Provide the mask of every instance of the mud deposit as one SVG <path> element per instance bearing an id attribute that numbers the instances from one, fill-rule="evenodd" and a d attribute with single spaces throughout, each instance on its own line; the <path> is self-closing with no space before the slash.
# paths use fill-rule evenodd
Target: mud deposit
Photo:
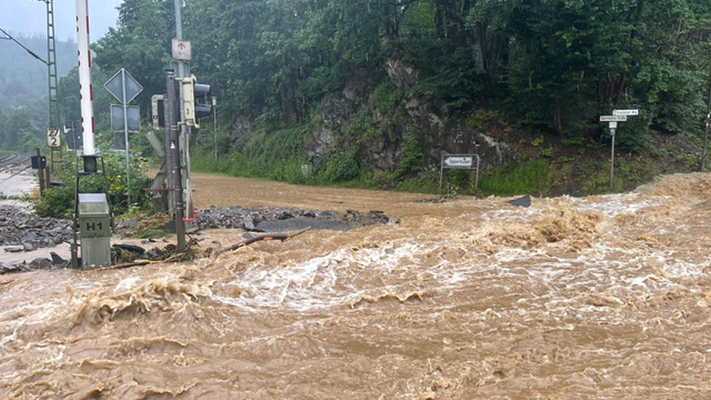
<path id="1" fill-rule="evenodd" d="M 533 199 L 530 208 L 512 207 L 499 197 L 481 200 L 467 198 L 440 204 L 418 202 L 423 196 L 395 193 L 305 188 L 216 177 L 194 176 L 198 206 L 255 203 L 314 209 L 376 209 L 401 218 L 401 224 L 374 225 L 344 232 L 310 231 L 287 242 L 261 242 L 214 259 L 88 274 L 69 270 L 32 272 L 18 275 L 16 281 L 0 285 L 0 398 L 47 399 L 702 399 L 711 397 L 711 334 L 711 253 L 710 249 L 711 178 L 707 173 L 667 177 L 632 194 L 582 198 Z"/>

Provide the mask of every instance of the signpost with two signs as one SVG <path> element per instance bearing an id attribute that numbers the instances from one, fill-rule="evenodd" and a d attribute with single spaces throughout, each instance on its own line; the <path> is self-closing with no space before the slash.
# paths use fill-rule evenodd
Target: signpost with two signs
<path id="1" fill-rule="evenodd" d="M 612 142 L 611 147 L 610 176 L 611 174 L 610 185 L 610 190 L 613 190 L 614 178 L 614 169 L 615 147 L 615 136 L 618 122 L 626 122 L 628 116 L 639 116 L 639 109 L 626 109 L 624 110 L 613 110 L 612 115 L 604 115 L 600 116 L 600 122 L 608 122 Z"/>

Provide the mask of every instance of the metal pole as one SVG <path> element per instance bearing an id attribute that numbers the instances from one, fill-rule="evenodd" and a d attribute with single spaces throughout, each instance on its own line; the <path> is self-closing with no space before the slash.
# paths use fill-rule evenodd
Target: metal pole
<path id="1" fill-rule="evenodd" d="M 121 74 L 123 99 L 122 103 L 123 109 L 124 131 L 125 141 L 125 146 L 126 178 L 127 185 L 126 189 L 127 199 L 127 206 L 131 205 L 130 204 L 130 179 L 129 175 L 130 167 L 129 142 L 128 121 L 127 111 L 126 80 L 126 72 L 124 68 L 121 68 Z"/>
<path id="2" fill-rule="evenodd" d="M 480 165 L 480 157 L 477 153 L 476 156 L 477 162 L 476 171 L 475 186 L 475 190 L 479 189 L 478 188 L 479 177 Z"/>
<path id="3" fill-rule="evenodd" d="M 442 190 L 443 176 L 444 163 L 443 158 L 444 160 L 444 155 L 441 155 L 440 172 L 439 189 L 440 195 L 442 194 Z"/>
<path id="4" fill-rule="evenodd" d="M 610 191 L 614 190 L 613 189 L 614 179 L 614 169 L 615 147 L 615 129 L 611 127 L 610 132 L 612 140 L 611 155 L 611 160 L 610 164 L 611 172 L 610 187 Z"/>
<path id="5" fill-rule="evenodd" d="M 701 172 L 705 171 L 705 163 L 707 151 L 707 145 L 709 133 L 709 125 L 711 125 L 711 113 L 710 111 L 707 115 L 705 123 L 705 134 L 704 143 L 701 161 Z"/>
<path id="6" fill-rule="evenodd" d="M 92 98 L 91 69 L 91 55 L 89 47 L 90 42 L 89 27 L 88 0 L 76 0 L 77 18 L 77 36 L 78 58 L 78 70 L 80 89 L 80 98 L 82 121 L 83 143 L 84 156 L 93 156 L 97 153 L 95 151 L 94 122 Z"/>
<path id="7" fill-rule="evenodd" d="M 701 162 L 701 172 L 705 171 L 705 162 L 707 151 L 707 146 L 709 131 L 709 126 L 711 123 L 711 84 L 710 82 L 709 93 L 708 105 L 707 112 L 707 116 L 705 122 L 705 134 L 703 150 Z"/>
<path id="8" fill-rule="evenodd" d="M 39 148 L 36 148 L 37 159 L 38 165 L 39 187 L 40 185 L 40 197 L 42 197 L 44 192 L 44 174 L 43 170 L 41 166 L 41 153 Z"/>
<path id="9" fill-rule="evenodd" d="M 173 70 L 168 70 L 166 73 L 166 80 L 167 92 L 166 101 L 167 105 L 166 110 L 166 126 L 169 127 L 170 139 L 170 145 L 169 150 L 172 154 L 172 164 L 168 166 L 168 171 L 173 174 L 173 179 L 176 208 L 175 216 L 177 239 L 177 251 L 180 253 L 184 252 L 186 247 L 185 238 L 185 230 L 183 210 L 184 205 L 182 195 L 182 182 L 180 164 L 180 157 L 179 138 L 175 107 L 176 98 L 175 91 L 175 74 Z"/>
<path id="10" fill-rule="evenodd" d="M 217 152 L 217 129 L 216 114 L 216 110 L 217 100 L 216 96 L 212 96 L 213 115 L 213 119 L 214 141 L 214 156 L 216 160 L 218 155 Z"/>

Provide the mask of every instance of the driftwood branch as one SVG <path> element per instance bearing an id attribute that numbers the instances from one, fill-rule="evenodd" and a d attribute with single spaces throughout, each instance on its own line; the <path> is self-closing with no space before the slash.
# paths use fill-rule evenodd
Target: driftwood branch
<path id="1" fill-rule="evenodd" d="M 311 229 L 311 226 L 290 234 L 288 233 L 275 233 L 260 235 L 250 238 L 238 243 L 223 250 L 224 251 L 233 251 L 238 249 L 249 245 L 259 241 L 263 241 L 276 240 L 285 241 L 289 239 L 302 234 Z"/>
<path id="2" fill-rule="evenodd" d="M 311 229 L 311 227 L 308 227 L 293 233 L 281 233 L 265 234 L 250 238 L 227 248 L 223 251 L 233 251 L 251 244 L 261 241 L 276 240 L 285 241 L 289 239 L 302 234 Z M 123 269 L 138 266 L 143 266 L 151 264 L 156 264 L 173 262 L 177 262 L 183 254 L 178 254 L 163 260 L 156 261 L 144 260 L 140 260 L 130 263 L 108 266 L 110 267 L 99 268 L 87 271 L 84 273 L 92 273 L 110 270 Z"/>

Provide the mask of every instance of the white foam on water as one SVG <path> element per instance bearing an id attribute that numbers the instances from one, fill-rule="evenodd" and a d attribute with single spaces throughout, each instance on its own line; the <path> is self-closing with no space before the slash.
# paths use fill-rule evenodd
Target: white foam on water
<path id="1" fill-rule="evenodd" d="M 661 205 L 659 201 L 640 200 L 638 193 L 629 193 L 627 194 L 612 194 L 599 196 L 600 199 L 604 199 L 605 201 L 594 202 L 589 199 L 572 197 L 569 198 L 574 210 L 579 211 L 593 211 L 600 212 L 609 219 L 621 214 L 631 214 L 650 207 L 656 207 Z"/>
<path id="2" fill-rule="evenodd" d="M 115 288 L 113 292 L 115 294 L 124 293 L 130 291 L 136 284 L 142 280 L 142 278 L 138 276 L 133 276 L 125 278 L 118 283 Z"/>

